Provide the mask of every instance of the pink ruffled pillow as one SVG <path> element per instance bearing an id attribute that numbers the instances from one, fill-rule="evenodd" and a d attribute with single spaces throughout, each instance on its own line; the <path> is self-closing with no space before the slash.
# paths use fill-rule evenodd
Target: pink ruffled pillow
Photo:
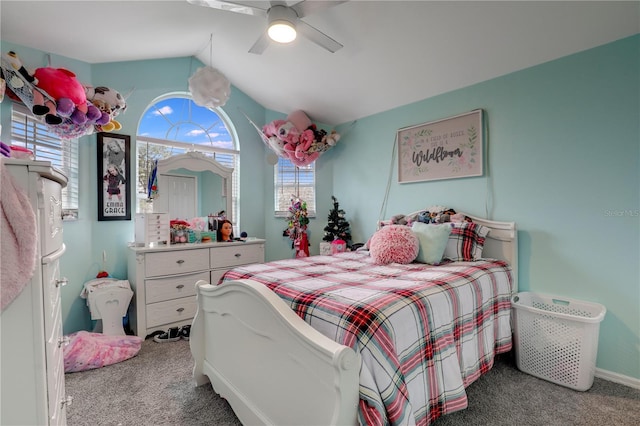
<path id="1" fill-rule="evenodd" d="M 376 264 L 385 264 L 394 263 L 407 264 L 416 259 L 419 251 L 419 240 L 409 227 L 402 225 L 387 225 L 376 232 L 371 238 L 369 245 L 369 249 L 370 255 Z"/>

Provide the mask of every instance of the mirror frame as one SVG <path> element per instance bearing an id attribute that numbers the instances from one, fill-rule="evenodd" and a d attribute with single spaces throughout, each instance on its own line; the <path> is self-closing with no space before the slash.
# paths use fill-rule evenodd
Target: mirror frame
<path id="1" fill-rule="evenodd" d="M 166 174 L 173 170 L 182 169 L 198 172 L 209 171 L 220 176 L 223 180 L 223 192 L 222 196 L 226 198 L 226 215 L 229 219 L 233 218 L 232 204 L 232 176 L 234 169 L 224 166 L 213 159 L 198 152 L 188 152 L 184 154 L 175 155 L 165 159 L 159 160 L 157 164 L 157 175 Z"/>

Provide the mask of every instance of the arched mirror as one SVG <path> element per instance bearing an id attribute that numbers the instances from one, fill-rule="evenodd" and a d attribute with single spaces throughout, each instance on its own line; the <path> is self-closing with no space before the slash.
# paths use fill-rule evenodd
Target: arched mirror
<path id="1" fill-rule="evenodd" d="M 194 217 L 203 217 L 224 210 L 229 218 L 233 217 L 232 206 L 232 183 L 233 169 L 224 166 L 213 159 L 197 152 L 188 152 L 158 161 L 157 167 L 158 189 L 158 197 L 154 199 L 153 208 L 154 212 L 169 213 L 170 219 L 177 219 L 188 220 Z"/>

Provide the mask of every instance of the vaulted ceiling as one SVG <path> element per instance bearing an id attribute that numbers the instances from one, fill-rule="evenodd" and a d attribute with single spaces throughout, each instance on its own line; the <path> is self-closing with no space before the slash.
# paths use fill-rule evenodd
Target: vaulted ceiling
<path id="1" fill-rule="evenodd" d="M 340 42 L 345 47 L 332 54 L 302 37 L 287 45 L 270 44 L 261 56 L 247 52 L 266 27 L 266 18 L 194 5 L 185 1 L 4 1 L 0 2 L 0 38 L 4 40 L 94 64 L 109 62 L 192 56 L 222 71 L 235 86 L 267 108 L 285 113 L 302 108 L 314 121 L 335 125 L 424 99 L 626 37 L 640 32 L 640 2 L 634 1 L 400 1 L 348 1 L 305 17 L 304 21 Z"/>

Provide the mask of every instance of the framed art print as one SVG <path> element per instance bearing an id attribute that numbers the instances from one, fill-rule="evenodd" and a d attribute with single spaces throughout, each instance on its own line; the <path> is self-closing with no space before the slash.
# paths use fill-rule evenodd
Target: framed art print
<path id="1" fill-rule="evenodd" d="M 398 152 L 398 182 L 403 183 L 479 176 L 483 176 L 483 149 L 484 145 L 483 116 L 483 111 L 479 109 L 467 113 L 444 119 L 404 128 L 398 130 L 397 134 Z"/>
<path id="2" fill-rule="evenodd" d="M 107 133 L 98 133 L 97 138 L 98 204 L 98 221 L 131 220 L 130 147 L 130 136 Z"/>

